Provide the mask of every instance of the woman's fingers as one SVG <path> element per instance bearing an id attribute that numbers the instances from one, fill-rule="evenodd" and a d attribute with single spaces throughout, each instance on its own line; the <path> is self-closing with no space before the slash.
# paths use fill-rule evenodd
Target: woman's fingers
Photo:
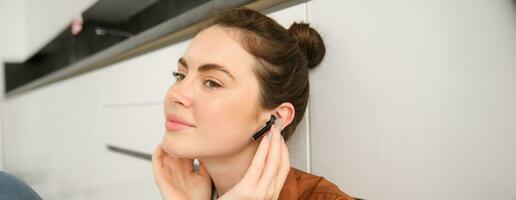
<path id="1" fill-rule="evenodd" d="M 160 144 L 158 144 L 152 156 L 152 160 L 154 176 L 156 181 L 162 181 L 163 175 L 163 158 L 165 155 Z"/>
<path id="2" fill-rule="evenodd" d="M 174 157 L 170 155 L 165 152 L 160 144 L 158 144 L 152 158 L 153 166 L 155 174 L 157 180 L 168 180 L 172 177 L 172 173 L 176 174 L 179 176 L 183 176 L 184 173 L 188 173 L 193 172 L 193 159 L 185 159 Z"/>
<path id="3" fill-rule="evenodd" d="M 265 162 L 270 145 L 271 141 L 271 131 L 268 131 L 262 138 L 259 145 L 252 162 L 250 166 L 242 180 L 245 181 L 243 182 L 248 181 L 254 184 L 256 184 L 258 181 L 262 173 Z"/>
<path id="4" fill-rule="evenodd" d="M 268 152 L 264 169 L 261 177 L 258 183 L 258 188 L 265 192 L 269 192 L 269 187 L 274 183 L 274 179 L 277 175 L 279 170 L 280 164 L 280 160 L 281 152 L 280 154 L 281 146 L 281 138 L 280 131 L 279 127 L 280 123 L 277 123 L 271 130 L 272 136 L 271 140 L 271 145 Z"/>
<path id="5" fill-rule="evenodd" d="M 286 180 L 290 170 L 291 165 L 290 167 L 289 155 L 287 145 L 286 145 L 284 140 L 282 138 L 281 160 L 281 164 L 278 175 L 276 179 L 276 185 L 274 186 L 275 190 L 274 199 L 278 199 L 282 188 Z"/>
<path id="6" fill-rule="evenodd" d="M 182 171 L 189 174 L 194 174 L 195 172 L 194 168 L 193 159 L 187 158 L 178 158 L 181 160 L 181 164 L 182 170 L 180 171 Z"/>
<path id="7" fill-rule="evenodd" d="M 277 120 L 277 125 L 270 129 L 261 141 L 257 151 L 253 160 L 243 179 L 233 188 L 222 196 L 221 199 L 265 199 L 269 200 L 274 199 L 278 199 L 289 172 L 290 170 L 290 165 L 288 151 L 286 144 L 281 135 L 281 121 Z"/>
<path id="8" fill-rule="evenodd" d="M 159 154 L 158 150 L 159 146 L 160 145 L 157 145 L 152 155 L 152 163 L 154 175 L 155 178 L 158 178 L 157 173 L 159 166 L 160 168 L 158 161 L 157 162 Z"/>
<path id="9" fill-rule="evenodd" d="M 193 169 L 193 160 L 180 158 L 175 156 L 171 156 L 163 149 L 161 145 L 158 145 L 152 156 L 152 160 L 155 183 L 159 189 L 163 199 L 208 199 L 211 190 L 209 178 L 203 177 L 190 173 L 189 169 Z"/>
<path id="10" fill-rule="evenodd" d="M 161 158 L 163 165 L 164 170 L 162 171 L 176 174 L 179 176 L 183 176 L 186 174 L 193 174 L 194 172 L 193 163 L 193 159 L 176 157 L 168 154 L 162 150 L 162 153 Z M 166 173 L 165 176 L 169 176 Z"/>
<path id="11" fill-rule="evenodd" d="M 161 149 L 161 145 L 159 143 L 156 147 L 152 156 L 152 160 L 153 164 L 157 164 L 152 166 L 154 166 L 157 167 L 159 163 L 158 161 L 159 159 L 162 155 Z"/>

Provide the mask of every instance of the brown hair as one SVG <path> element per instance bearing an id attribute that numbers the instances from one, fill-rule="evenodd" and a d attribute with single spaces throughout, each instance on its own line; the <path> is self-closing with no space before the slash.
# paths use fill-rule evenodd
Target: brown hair
<path id="1" fill-rule="evenodd" d="M 309 97 L 309 87 L 308 70 L 317 66 L 322 60 L 325 54 L 325 48 L 323 40 L 316 30 L 312 28 L 306 23 L 293 23 L 288 30 L 284 28 L 272 19 L 254 10 L 243 8 L 226 8 L 219 9 L 210 14 L 208 23 L 204 28 L 215 25 L 219 25 L 223 27 L 234 28 L 238 31 L 238 40 L 246 51 L 255 56 L 260 61 L 260 65 L 254 68 L 261 90 L 261 106 L 267 109 L 272 109 L 285 102 L 289 102 L 294 106 L 295 112 L 293 122 L 282 130 L 283 137 L 287 140 L 294 132 L 298 124 L 303 118 L 307 105 Z"/>

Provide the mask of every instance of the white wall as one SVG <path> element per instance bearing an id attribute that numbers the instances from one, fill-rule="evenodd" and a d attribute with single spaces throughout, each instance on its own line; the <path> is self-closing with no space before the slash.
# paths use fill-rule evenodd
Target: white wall
<path id="1" fill-rule="evenodd" d="M 48 0 L 44 1 L 34 0 L 20 0 L 18 1 L 0 0 L 0 66 L 2 66 L 2 75 L 0 78 L 2 92 L 4 89 L 3 62 L 23 62 L 35 53 L 69 25 L 72 19 L 79 17 L 84 10 L 97 1 L 95 0 L 82 0 L 78 1 L 56 0 Z M 3 126 L 0 122 L 0 169 L 3 169 L 3 152 L 2 143 Z M 4 93 L 0 94 L 0 112 L 3 112 L 3 105 Z"/>
<path id="2" fill-rule="evenodd" d="M 59 33 L 64 30 L 71 22 L 73 18 L 80 18 L 82 12 L 96 2 L 96 0 L 76 0 L 72 1 L 64 0 L 48 0 L 44 1 L 36 0 L 20 0 L 16 1 L 4 0 L 0 0 L 0 44 L 2 44 L 2 48 L 0 48 L 0 58 L 9 61 L 24 61 L 42 48 Z"/>
<path id="3" fill-rule="evenodd" d="M 0 50 L 0 61 L 8 60 L 12 60 L 16 61 L 25 59 L 26 55 L 26 43 L 25 10 L 26 12 L 25 5 L 26 5 L 24 1 L 16 1 L 0 0 L 0 43 L 2 47 Z"/>
<path id="4" fill-rule="evenodd" d="M 311 101 L 312 165 L 313 172 L 329 177 L 350 194 L 367 199 L 395 200 L 400 199 L 516 199 L 516 193 L 516 40 L 516 12 L 512 3 L 507 0 L 453 0 L 435 0 L 347 1 L 315 0 L 308 3 L 308 16 L 311 23 L 322 29 L 326 37 L 327 56 L 322 65 L 310 76 L 312 87 Z"/>
<path id="5" fill-rule="evenodd" d="M 0 71 L 0 89 L 4 92 L 4 70 L 3 63 L 9 61 L 15 61 L 23 59 L 25 56 L 26 49 L 25 30 L 25 21 L 24 8 L 25 6 L 24 1 L 14 1 L 0 0 L 0 61 L 2 69 Z M 2 135 L 3 123 L 0 122 L 0 170 L 3 170 L 3 139 Z M 3 113 L 3 105 L 2 101 L 4 97 L 4 93 L 0 93 L 0 113 Z M 1 120 L 2 115 L 0 115 Z"/>

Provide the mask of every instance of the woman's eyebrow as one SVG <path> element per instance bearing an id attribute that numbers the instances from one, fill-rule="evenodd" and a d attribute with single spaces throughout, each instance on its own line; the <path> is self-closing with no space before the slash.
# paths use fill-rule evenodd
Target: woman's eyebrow
<path id="1" fill-rule="evenodd" d="M 211 63 L 205 64 L 204 64 L 199 67 L 197 71 L 204 72 L 212 70 L 217 70 L 222 72 L 226 74 L 231 78 L 234 80 L 236 80 L 234 76 L 223 66 L 218 64 Z M 181 57 L 182 58 L 179 58 L 178 62 L 188 69 L 188 66 L 185 60 Z"/>

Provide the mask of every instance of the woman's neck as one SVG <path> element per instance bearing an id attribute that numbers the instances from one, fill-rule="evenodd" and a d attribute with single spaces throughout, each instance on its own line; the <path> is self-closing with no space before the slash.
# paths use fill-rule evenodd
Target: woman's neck
<path id="1" fill-rule="evenodd" d="M 246 146 L 243 150 L 231 155 L 220 157 L 199 158 L 199 161 L 202 162 L 205 167 L 209 173 L 213 181 L 216 190 L 219 197 L 221 196 L 233 187 L 243 178 L 247 171 L 253 159 L 259 144 L 259 140 L 253 142 L 249 145 Z"/>

